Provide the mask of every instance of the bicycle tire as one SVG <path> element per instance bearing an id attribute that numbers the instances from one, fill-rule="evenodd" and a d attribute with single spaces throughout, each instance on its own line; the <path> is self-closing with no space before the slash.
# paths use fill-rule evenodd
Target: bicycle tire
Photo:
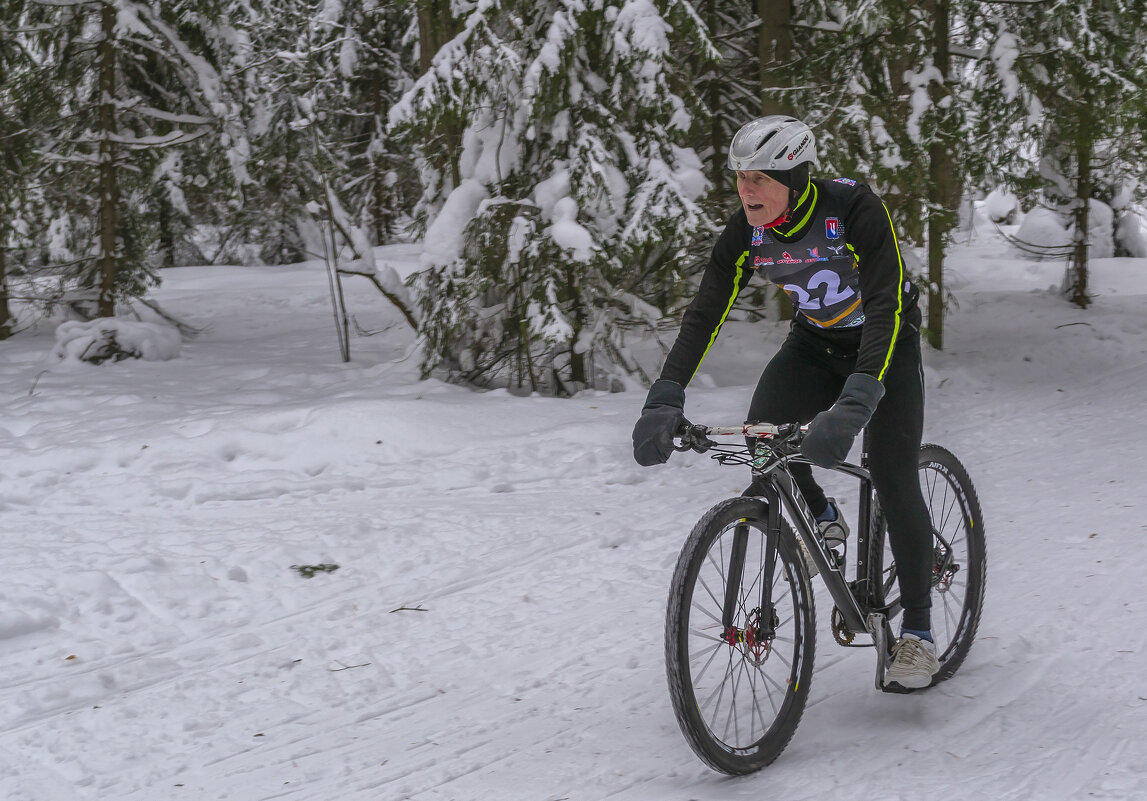
<path id="1" fill-rule="evenodd" d="M 740 497 L 718 503 L 699 520 L 682 548 L 670 586 L 665 635 L 667 678 L 674 712 L 686 740 L 702 761 L 717 771 L 734 775 L 752 773 L 775 761 L 795 733 L 809 694 L 815 647 L 815 609 L 811 584 L 790 528 L 783 520 L 773 573 L 774 639 L 764 645 L 747 634 L 762 625 L 761 588 L 767 546 L 767 509 L 760 499 Z M 738 595 L 736 624 L 745 641 L 731 643 L 721 622 L 722 604 L 731 574 L 727 558 L 738 526 L 745 526 L 747 534 Z M 724 675 L 709 671 L 723 660 Z M 729 694 L 727 711 L 722 706 L 726 689 Z"/>
<path id="2" fill-rule="evenodd" d="M 976 636 L 981 617 L 986 583 L 986 539 L 978 497 L 967 471 L 954 454 L 939 445 L 925 444 L 920 448 L 919 467 L 922 493 L 932 518 L 934 562 L 932 582 L 932 633 L 936 644 L 940 669 L 929 686 L 933 686 L 951 677 L 965 660 Z M 897 572 L 887 540 L 884 518 L 879 512 L 869 543 L 869 563 L 872 574 L 882 576 L 875 588 L 877 606 L 894 604 L 898 599 Z"/>

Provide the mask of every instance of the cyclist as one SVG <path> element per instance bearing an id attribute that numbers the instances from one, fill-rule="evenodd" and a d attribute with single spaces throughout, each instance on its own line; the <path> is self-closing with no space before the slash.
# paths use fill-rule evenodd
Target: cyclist
<path id="1" fill-rule="evenodd" d="M 748 422 L 811 422 L 801 453 L 820 467 L 834 467 L 845 460 L 858 432 L 868 426 L 871 477 L 886 517 L 891 548 L 896 561 L 904 615 L 885 683 L 913 689 L 928 686 L 939 667 L 930 629 L 930 577 L 933 558 L 931 521 L 918 484 L 917 460 L 923 429 L 923 383 L 919 329 L 918 290 L 906 275 L 892 223 L 884 203 L 867 186 L 849 178 L 810 178 L 810 165 L 819 166 L 813 133 L 806 124 L 789 116 L 775 115 L 752 120 L 735 133 L 727 161 L 735 173 L 741 205 L 728 221 L 711 254 L 697 294 L 685 312 L 677 339 L 649 393 L 633 433 L 634 459 L 646 466 L 665 462 L 672 452 L 673 434 L 684 423 L 685 389 L 717 336 L 738 295 L 757 270 L 786 291 L 797 310 L 787 338 L 764 369 L 750 403 Z M 793 465 L 793 473 L 829 545 L 846 537 L 848 528 L 837 505 L 816 482 L 808 465 Z"/>

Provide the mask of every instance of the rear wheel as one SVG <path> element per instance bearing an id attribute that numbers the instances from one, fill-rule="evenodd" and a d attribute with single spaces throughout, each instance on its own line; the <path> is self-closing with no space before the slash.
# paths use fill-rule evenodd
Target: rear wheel
<path id="1" fill-rule="evenodd" d="M 921 490 L 932 521 L 934 557 L 931 584 L 932 610 L 932 632 L 941 668 L 933 680 L 933 685 L 952 676 L 964 660 L 974 640 L 981 616 L 986 581 L 986 544 L 979 502 L 974 488 L 965 468 L 951 452 L 937 445 L 922 445 L 919 458 L 919 475 Z M 899 599 L 896 565 L 887 541 L 886 528 L 880 519 L 870 540 L 870 567 L 881 580 L 877 587 L 877 605 L 896 605 Z"/>
<path id="2" fill-rule="evenodd" d="M 671 584 L 666 625 L 666 658 L 669 689 L 676 717 L 691 748 L 712 768 L 730 774 L 751 773 L 771 763 L 783 751 L 795 731 L 808 697 L 815 644 L 815 615 L 811 585 L 790 529 L 782 519 L 780 538 L 767 536 L 767 508 L 759 499 L 737 498 L 719 503 L 699 520 L 682 549 Z"/>

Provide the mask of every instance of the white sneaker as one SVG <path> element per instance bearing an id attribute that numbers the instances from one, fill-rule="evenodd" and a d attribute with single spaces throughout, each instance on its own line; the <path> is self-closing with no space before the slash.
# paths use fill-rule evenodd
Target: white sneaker
<path id="1" fill-rule="evenodd" d="M 886 672 L 884 682 L 886 686 L 895 684 L 908 689 L 916 689 L 928 687 L 940 667 L 936 654 L 936 647 L 934 643 L 912 634 L 904 634 L 894 645 L 892 651 L 892 659 Z"/>

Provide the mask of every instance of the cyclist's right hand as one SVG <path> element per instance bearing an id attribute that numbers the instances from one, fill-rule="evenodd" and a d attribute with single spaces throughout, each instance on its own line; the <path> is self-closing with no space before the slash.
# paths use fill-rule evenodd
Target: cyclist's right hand
<path id="1" fill-rule="evenodd" d="M 644 467 L 665 463 L 674 450 L 673 436 L 684 426 L 690 425 L 683 415 L 684 388 L 672 380 L 660 379 L 653 384 L 649 392 L 641 415 L 634 428 L 632 436 L 635 460 Z"/>

